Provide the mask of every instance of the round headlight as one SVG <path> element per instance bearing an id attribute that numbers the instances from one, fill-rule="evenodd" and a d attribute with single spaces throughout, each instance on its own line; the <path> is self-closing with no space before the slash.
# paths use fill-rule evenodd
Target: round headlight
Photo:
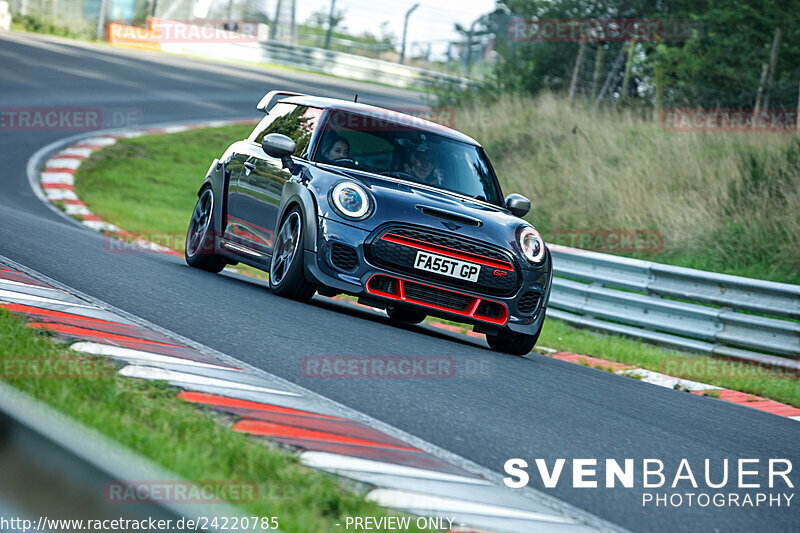
<path id="1" fill-rule="evenodd" d="M 370 208 L 370 198 L 364 189 L 359 185 L 353 182 L 339 182 L 333 189 L 331 196 L 334 207 L 344 216 L 352 218 L 362 218 L 367 214 Z"/>
<path id="2" fill-rule="evenodd" d="M 527 259 L 531 262 L 537 264 L 541 263 L 543 261 L 545 254 L 545 247 L 544 242 L 540 234 L 532 227 L 528 226 L 523 228 L 519 231 L 519 242 L 520 248 Z"/>

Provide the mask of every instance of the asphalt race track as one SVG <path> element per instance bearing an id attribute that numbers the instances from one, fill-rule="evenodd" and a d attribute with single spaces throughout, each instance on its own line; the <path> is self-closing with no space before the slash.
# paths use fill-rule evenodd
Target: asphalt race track
<path id="1" fill-rule="evenodd" d="M 719 492 L 736 492 L 736 459 L 759 458 L 761 492 L 795 492 L 779 483 L 772 490 L 767 486 L 766 460 L 785 457 L 800 465 L 800 425 L 795 421 L 724 402 L 657 387 L 626 378 L 533 354 L 525 358 L 494 354 L 478 340 L 455 340 L 443 333 L 420 327 L 399 328 L 372 313 L 318 297 L 309 306 L 275 297 L 261 284 L 191 269 L 181 261 L 162 254 L 108 253 L 103 236 L 60 217 L 34 195 L 26 176 L 26 161 L 41 147 L 73 134 L 65 131 L 0 131 L 0 254 L 74 288 L 160 326 L 301 385 L 499 473 L 508 458 L 522 457 L 530 462 L 531 486 L 631 531 L 664 532 L 691 531 L 798 531 L 800 514 L 794 507 L 658 507 L 642 507 L 642 492 L 715 492 L 703 485 L 703 459 L 710 458 L 716 482 L 723 458 L 731 460 L 731 482 Z M 0 39 L 0 108 L 71 106 L 137 110 L 144 124 L 224 118 L 260 118 L 254 106 L 265 92 L 276 87 L 350 99 L 358 91 L 359 101 L 381 105 L 419 106 L 418 94 L 285 70 L 269 70 L 177 58 L 156 53 L 127 51 L 20 34 L 1 34 Z M 313 355 L 444 355 L 485 359 L 491 372 L 480 377 L 444 379 L 307 379 L 301 376 L 301 359 Z M 636 459 L 635 488 L 604 488 L 604 459 Z M 599 489 L 573 489 L 570 459 L 597 458 Z M 532 463 L 535 458 L 568 460 L 557 488 L 544 489 Z M 660 489 L 642 489 L 641 459 L 658 458 L 666 464 L 667 486 Z M 668 487 L 682 457 L 689 460 L 702 488 L 694 489 L 684 481 L 675 490 Z"/>

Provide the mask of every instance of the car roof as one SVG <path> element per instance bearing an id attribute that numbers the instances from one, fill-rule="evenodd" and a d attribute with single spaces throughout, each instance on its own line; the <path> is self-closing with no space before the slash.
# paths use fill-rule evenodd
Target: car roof
<path id="1" fill-rule="evenodd" d="M 407 123 L 409 119 L 413 121 L 410 128 L 426 131 L 469 144 L 480 146 L 477 141 L 462 133 L 447 127 L 425 119 L 393 110 L 367 104 L 332 98 L 302 95 L 281 98 L 279 101 L 293 104 L 326 109 L 339 110 L 361 115 L 380 114 L 381 118 L 392 122 L 396 121 L 401 125 Z"/>

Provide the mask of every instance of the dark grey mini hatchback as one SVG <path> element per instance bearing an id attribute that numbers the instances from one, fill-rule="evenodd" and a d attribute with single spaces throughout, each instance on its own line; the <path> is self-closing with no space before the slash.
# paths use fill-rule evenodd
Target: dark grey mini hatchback
<path id="1" fill-rule="evenodd" d="M 539 232 L 522 218 L 530 209 L 529 199 L 515 193 L 504 198 L 486 152 L 476 141 L 459 132 L 407 114 L 347 101 L 275 91 L 263 97 L 257 108 L 266 114 L 247 139 L 235 142 L 210 167 L 198 192 L 198 201 L 187 232 L 186 261 L 191 266 L 213 272 L 240 262 L 268 272 L 270 289 L 278 295 L 306 302 L 315 292 L 327 297 L 346 292 L 371 306 L 383 308 L 393 320 L 414 324 L 431 315 L 473 325 L 495 350 L 518 355 L 528 353 L 536 343 L 544 321 L 552 279 L 552 259 Z"/>

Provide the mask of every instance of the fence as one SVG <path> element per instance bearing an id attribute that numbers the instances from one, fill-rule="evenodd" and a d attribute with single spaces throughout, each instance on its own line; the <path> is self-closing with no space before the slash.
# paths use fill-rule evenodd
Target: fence
<path id="1" fill-rule="evenodd" d="M 759 280 L 696 270 L 555 245 L 551 245 L 555 277 L 548 311 L 548 315 L 574 324 L 635 337 L 676 348 L 796 369 L 800 366 L 800 286 Z"/>

